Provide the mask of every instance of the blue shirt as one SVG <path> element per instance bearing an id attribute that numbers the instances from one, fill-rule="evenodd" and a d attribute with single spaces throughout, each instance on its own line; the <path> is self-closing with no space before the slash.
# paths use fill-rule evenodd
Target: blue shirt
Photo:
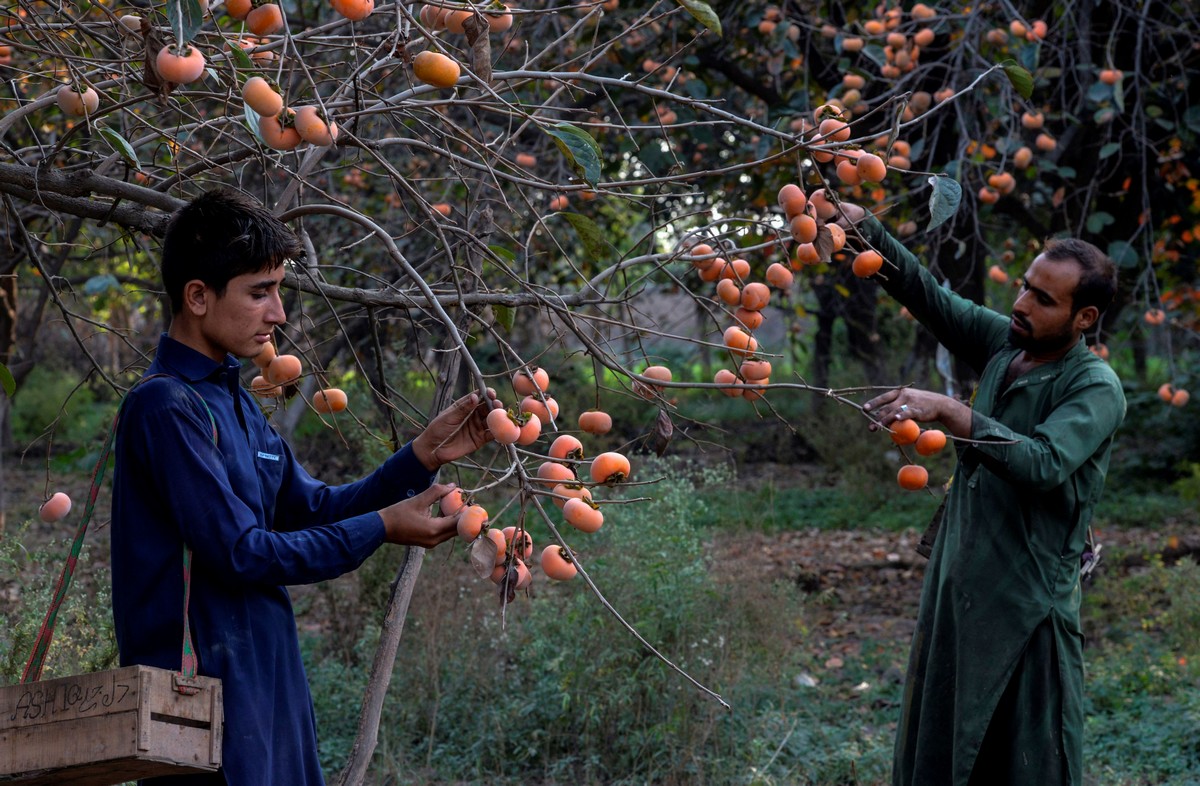
<path id="1" fill-rule="evenodd" d="M 164 334 L 147 375 L 166 374 L 136 385 L 123 404 L 116 437 L 111 541 L 114 621 L 122 665 L 141 664 L 178 670 L 181 662 L 183 591 L 182 562 L 184 542 L 194 551 L 189 618 L 201 674 L 223 679 L 224 698 L 223 776 L 186 776 L 185 784 L 227 783 L 231 786 L 309 786 L 323 783 L 317 749 L 315 720 L 287 586 L 331 579 L 356 568 L 384 542 L 384 524 L 377 510 L 428 488 L 434 478 L 406 445 L 367 478 L 343 486 L 328 486 L 312 478 L 296 461 L 289 447 L 268 422 L 253 397 L 239 385 L 239 362 L 230 355 L 220 364 Z M 214 445 L 211 413 L 219 437 Z"/>

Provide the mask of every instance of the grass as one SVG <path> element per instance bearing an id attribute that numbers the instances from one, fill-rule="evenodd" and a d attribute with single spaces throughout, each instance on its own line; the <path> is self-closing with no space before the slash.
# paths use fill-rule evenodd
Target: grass
<path id="1" fill-rule="evenodd" d="M 613 603 L 651 642 L 732 704 L 729 712 L 703 696 L 639 647 L 580 585 L 538 585 L 532 598 L 521 598 L 501 616 L 490 584 L 476 580 L 458 552 L 435 551 L 426 562 L 387 707 L 374 773 L 377 782 L 445 784 L 872 784 L 886 783 L 902 688 L 897 667 L 907 659 L 906 636 L 861 632 L 852 644 L 844 637 L 862 611 L 834 593 L 799 594 L 792 583 L 717 576 L 704 545 L 718 533 L 907 527 L 926 518 L 933 501 L 920 494 L 894 494 L 886 504 L 869 503 L 860 492 L 787 477 L 741 482 L 725 470 L 642 464 L 644 471 L 666 479 L 652 490 L 653 501 L 612 510 L 603 530 L 580 544 L 590 571 Z M 1086 786 L 1194 786 L 1200 782 L 1200 650 L 1200 569 L 1190 560 L 1168 565 L 1159 560 L 1126 573 L 1110 566 L 1084 595 L 1087 639 Z M 297 605 L 304 623 L 338 609 L 345 635 L 306 635 L 305 654 L 319 718 L 321 754 L 331 777 L 346 759 L 377 632 L 375 625 L 397 551 L 375 556 L 357 575 L 315 592 L 337 593 L 336 603 L 300 593 Z M 13 682 L 67 543 L 19 546 L 28 533 L 14 527 L 0 549 L 10 584 L 0 650 L 6 681 Z M 72 597 L 69 619 L 56 638 L 54 671 L 88 670 L 112 664 L 111 633 L 105 589 L 86 581 Z M 1165 492 L 1119 499 L 1104 511 L 1109 529 L 1171 516 L 1194 522 L 1194 510 L 1182 499 Z"/>

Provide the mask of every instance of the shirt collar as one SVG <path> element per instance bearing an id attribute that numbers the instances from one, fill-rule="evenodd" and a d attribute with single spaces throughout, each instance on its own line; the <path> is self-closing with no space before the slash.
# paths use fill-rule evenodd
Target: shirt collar
<path id="1" fill-rule="evenodd" d="M 222 369 L 231 372 L 231 377 L 235 378 L 240 370 L 240 362 L 231 355 L 227 354 L 223 363 L 218 363 L 207 356 L 164 333 L 161 336 L 155 362 L 173 374 L 189 382 L 203 381 Z"/>

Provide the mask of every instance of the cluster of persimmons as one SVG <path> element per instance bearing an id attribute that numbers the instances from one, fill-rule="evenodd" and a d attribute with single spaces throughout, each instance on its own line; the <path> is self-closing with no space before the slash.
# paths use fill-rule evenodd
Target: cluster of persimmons
<path id="1" fill-rule="evenodd" d="M 292 107 L 286 101 L 278 85 L 267 75 L 250 75 L 242 84 L 242 96 L 246 106 L 256 114 L 259 136 L 267 147 L 283 151 L 295 149 L 303 142 L 318 146 L 332 146 L 338 138 L 338 126 L 320 102 Z M 232 37 L 233 45 L 252 52 L 252 61 L 274 59 L 273 51 L 258 49 L 287 28 L 286 18 L 279 3 L 260 0 L 225 0 L 222 18 L 230 25 L 241 25 L 248 37 Z M 512 27 L 513 17 L 507 6 L 497 5 L 479 13 L 468 4 L 441 3 L 422 6 L 418 19 L 431 30 L 463 34 L 467 25 L 478 24 L 482 30 L 500 34 Z M 204 76 L 209 64 L 201 48 L 191 43 L 175 42 L 163 46 L 148 62 L 164 83 L 183 85 L 196 82 Z M 446 88 L 454 86 L 461 76 L 461 65 L 446 54 L 429 49 L 414 55 L 411 64 L 415 79 L 433 87 Z M 56 91 L 56 102 L 65 115 L 88 118 L 101 110 L 101 95 L 89 85 L 64 84 Z M 374 11 L 374 0 L 329 0 L 333 10 L 346 19 L 357 21 L 364 19 Z M 143 18 L 133 13 L 120 16 L 121 31 L 130 36 L 147 35 L 151 28 Z M 200 0 L 201 13 L 208 13 L 208 0 Z"/>
<path id="2" fill-rule="evenodd" d="M 490 412 L 486 421 L 491 435 L 500 446 L 514 445 L 531 451 L 543 438 L 543 426 L 552 427 L 558 435 L 551 441 L 532 480 L 541 495 L 548 497 L 561 512 L 565 522 L 583 533 L 594 533 L 602 527 L 605 518 L 591 489 L 623 483 L 631 474 L 630 460 L 618 451 L 603 452 L 588 461 L 582 440 L 572 434 L 559 431 L 559 404 L 549 395 L 550 377 L 546 368 L 532 367 L 516 371 L 512 378 L 512 388 L 519 401 L 516 407 L 497 407 Z M 495 547 L 484 552 L 494 555 L 489 576 L 496 584 L 516 590 L 527 588 L 533 580 L 528 565 L 535 552 L 533 539 L 522 523 L 501 528 L 493 525 L 487 509 L 472 495 L 457 487 L 440 500 L 442 515 L 456 515 L 458 536 L 472 546 L 487 540 Z M 573 552 L 553 542 L 541 550 L 539 560 L 542 572 L 552 580 L 570 580 L 578 571 Z M 595 408 L 578 415 L 580 433 L 597 436 L 609 433 L 613 424 L 610 414 Z M 652 366 L 645 374 L 652 377 L 658 372 Z"/>

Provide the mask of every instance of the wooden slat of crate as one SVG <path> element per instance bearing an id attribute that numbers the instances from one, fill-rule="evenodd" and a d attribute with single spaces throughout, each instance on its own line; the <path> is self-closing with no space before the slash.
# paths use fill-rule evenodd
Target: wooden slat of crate
<path id="1" fill-rule="evenodd" d="M 34 683 L 0 687 L 0 783 L 18 783 L 34 786 L 61 784 L 68 786 L 103 786 L 146 777 L 216 771 L 221 762 L 220 747 L 223 717 L 220 680 L 196 678 L 200 693 L 188 697 L 173 691 L 173 672 L 144 666 L 131 667 Z"/>

